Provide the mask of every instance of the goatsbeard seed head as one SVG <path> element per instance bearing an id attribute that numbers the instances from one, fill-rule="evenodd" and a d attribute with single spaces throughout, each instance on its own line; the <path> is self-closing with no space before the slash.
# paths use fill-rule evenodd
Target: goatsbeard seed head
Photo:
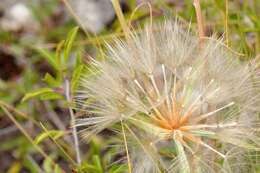
<path id="1" fill-rule="evenodd" d="M 147 173 L 164 171 L 169 172 L 199 172 L 236 172 L 251 173 L 254 168 L 251 161 L 258 161 L 251 156 L 260 148 L 259 121 L 259 73 L 254 63 L 241 63 L 236 55 L 223 45 L 222 41 L 211 38 L 204 41 L 203 47 L 200 46 L 199 40 L 188 31 L 182 30 L 177 23 L 165 22 L 165 24 L 146 28 L 140 33 L 131 32 L 131 39 L 126 42 L 116 39 L 114 44 L 107 44 L 106 60 L 102 61 L 92 60 L 88 73 L 82 75 L 80 86 L 75 100 L 79 109 L 86 111 L 86 117 L 77 120 L 76 126 L 85 126 L 81 133 L 88 138 L 92 135 L 121 122 L 125 125 L 133 172 Z"/>

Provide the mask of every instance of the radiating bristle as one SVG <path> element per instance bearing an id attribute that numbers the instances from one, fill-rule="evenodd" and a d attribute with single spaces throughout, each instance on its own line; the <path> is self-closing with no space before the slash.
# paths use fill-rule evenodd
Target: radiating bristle
<path id="1" fill-rule="evenodd" d="M 255 65 L 240 62 L 238 57 L 223 46 L 221 40 L 211 39 L 205 40 L 204 47 L 200 47 L 198 39 L 180 28 L 177 22 L 166 22 L 165 24 L 154 26 L 156 30 L 146 29 L 140 34 L 132 33 L 131 39 L 126 42 L 119 40 L 115 40 L 114 44 L 107 44 L 106 60 L 100 62 L 92 59 L 91 75 L 82 75 L 80 86 L 78 94 L 75 98 L 78 109 L 86 111 L 87 117 L 77 120 L 76 126 L 87 126 L 82 132 L 83 136 L 89 137 L 105 129 L 121 123 L 126 126 L 125 130 L 129 151 L 132 168 L 134 173 L 176 172 L 185 173 L 203 173 L 226 172 L 231 173 L 235 170 L 250 170 L 250 160 L 245 158 L 243 154 L 253 152 L 260 149 L 260 119 L 258 113 L 260 109 L 260 74 Z M 233 154 L 239 155 L 241 164 L 237 164 Z"/>

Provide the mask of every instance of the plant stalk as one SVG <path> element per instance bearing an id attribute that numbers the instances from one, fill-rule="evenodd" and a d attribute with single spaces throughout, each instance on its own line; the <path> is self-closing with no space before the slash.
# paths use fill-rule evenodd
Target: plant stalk
<path id="1" fill-rule="evenodd" d="M 81 159 L 79 145 L 79 141 L 78 139 L 76 126 L 74 125 L 75 121 L 75 117 L 72 109 L 70 105 L 69 107 L 69 111 L 71 120 L 72 128 L 72 133 L 75 147 L 77 163 L 80 164 L 81 164 Z M 66 99 L 69 103 L 71 102 L 70 91 L 70 83 L 66 78 L 65 83 L 65 91 Z"/>
<path id="2" fill-rule="evenodd" d="M 194 0 L 193 3 L 195 9 L 197 22 L 199 34 L 200 44 L 202 45 L 204 37 L 205 37 L 204 25 L 202 15 L 200 3 L 200 0 Z"/>
<path id="3" fill-rule="evenodd" d="M 130 30 L 124 17 L 120 4 L 118 0 L 111 0 L 111 2 L 113 6 L 118 19 L 124 33 L 127 40 L 128 39 L 129 41 L 130 37 Z"/>

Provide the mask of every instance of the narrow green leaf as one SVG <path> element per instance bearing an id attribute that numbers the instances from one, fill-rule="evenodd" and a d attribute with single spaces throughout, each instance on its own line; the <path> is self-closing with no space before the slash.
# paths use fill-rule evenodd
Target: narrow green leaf
<path id="1" fill-rule="evenodd" d="M 82 56 L 80 51 L 77 52 L 76 60 L 75 67 L 77 67 L 83 64 L 82 60 Z"/>
<path id="2" fill-rule="evenodd" d="M 41 95 L 40 94 L 40 99 L 43 100 L 54 100 L 61 99 L 65 98 L 61 95 L 57 93 L 53 92 L 47 92 L 49 93 L 45 93 Z"/>
<path id="3" fill-rule="evenodd" d="M 53 139 L 57 139 L 61 137 L 65 134 L 64 131 L 56 130 L 48 130 L 50 131 L 45 131 L 40 134 L 35 138 L 34 142 L 37 144 L 41 143 L 43 140 L 49 137 L 52 137 Z"/>
<path id="4" fill-rule="evenodd" d="M 189 173 L 191 172 L 187 157 L 186 153 L 185 153 L 183 145 L 177 140 L 174 141 L 174 142 L 176 146 L 177 154 L 178 152 L 178 157 L 180 161 L 179 160 L 180 166 L 180 173 Z"/>
<path id="5" fill-rule="evenodd" d="M 17 173 L 21 172 L 22 165 L 21 164 L 21 163 L 16 161 L 16 162 L 11 163 L 11 165 L 7 172 L 8 173 Z"/>
<path id="6" fill-rule="evenodd" d="M 61 85 L 60 81 L 59 81 L 53 77 L 53 76 L 48 73 L 46 73 L 43 80 L 45 82 L 51 87 L 57 87 Z"/>
<path id="7" fill-rule="evenodd" d="M 76 68 L 73 73 L 71 81 L 71 89 L 73 93 L 76 89 L 77 89 L 79 80 L 84 69 L 84 65 L 80 65 L 77 67 Z"/>
<path id="8" fill-rule="evenodd" d="M 72 46 L 76 36 L 79 29 L 79 27 L 76 27 L 72 29 L 69 33 L 65 42 L 64 54 L 64 58 L 65 62 L 67 62 Z"/>
<path id="9" fill-rule="evenodd" d="M 59 165 L 56 164 L 54 169 L 54 173 L 62 173 L 63 172 L 61 168 L 60 169 Z"/>
<path id="10" fill-rule="evenodd" d="M 24 167 L 29 170 L 30 173 L 37 173 L 41 172 L 41 169 L 37 162 L 30 156 L 29 155 L 25 157 L 22 164 L 23 164 Z"/>
<path id="11" fill-rule="evenodd" d="M 94 165 L 93 165 L 86 163 L 82 163 L 84 164 L 80 165 L 79 169 L 78 167 L 79 172 L 83 171 L 85 173 L 85 172 L 89 172 L 90 173 L 95 172 L 95 173 L 99 171 L 97 167 Z"/>
<path id="12" fill-rule="evenodd" d="M 103 173 L 103 170 L 100 158 L 98 155 L 94 155 L 93 157 L 93 161 L 97 168 L 98 169 L 98 173 Z"/>
<path id="13" fill-rule="evenodd" d="M 40 96 L 40 95 L 52 92 L 54 91 L 50 88 L 41 88 L 37 90 L 32 92 L 26 93 L 22 100 L 22 102 L 27 101 L 28 99 L 32 99 L 31 98 Z"/>
<path id="14" fill-rule="evenodd" d="M 46 159 L 45 159 L 43 163 L 43 166 L 45 173 L 52 173 L 53 170 L 52 165 L 51 158 L 50 157 Z"/>
<path id="15" fill-rule="evenodd" d="M 65 43 L 65 40 L 63 40 L 60 42 L 59 43 L 56 48 L 55 55 L 56 58 L 58 63 L 61 64 L 61 55 L 62 49 Z"/>
<path id="16" fill-rule="evenodd" d="M 124 164 L 125 165 L 112 165 L 108 172 L 109 173 L 122 173 L 127 172 L 128 168 L 128 166 Z"/>
<path id="17" fill-rule="evenodd" d="M 60 70 L 60 65 L 55 57 L 55 56 L 56 55 L 51 52 L 47 50 L 43 49 L 36 49 L 39 54 L 43 56 L 42 57 L 46 59 L 51 66 L 56 70 Z"/>

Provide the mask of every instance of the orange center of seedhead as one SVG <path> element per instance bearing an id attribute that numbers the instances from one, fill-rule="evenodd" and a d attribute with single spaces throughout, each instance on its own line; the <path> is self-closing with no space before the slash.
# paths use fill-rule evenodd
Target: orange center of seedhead
<path id="1" fill-rule="evenodd" d="M 186 129 L 181 127 L 187 124 L 189 120 L 189 118 L 192 114 L 192 110 L 188 111 L 185 115 L 181 115 L 181 113 L 180 113 L 183 107 L 181 102 L 178 103 L 174 97 L 174 99 L 171 106 L 167 106 L 166 102 L 164 103 L 160 106 L 154 109 L 153 119 L 156 124 L 162 128 L 169 130 L 180 130 L 185 131 Z"/>
<path id="2" fill-rule="evenodd" d="M 195 105 L 190 106 L 187 110 L 184 110 L 183 104 L 184 98 L 182 97 L 177 100 L 176 93 L 181 87 L 180 82 L 177 82 L 176 75 L 174 79 L 174 85 L 171 94 L 167 95 L 167 97 L 163 103 L 158 106 L 158 98 L 161 98 L 160 92 L 155 80 L 151 74 L 150 78 L 151 82 L 143 81 L 143 87 L 136 79 L 135 82 L 139 89 L 143 92 L 149 103 L 152 107 L 152 114 L 149 116 L 154 123 L 161 128 L 167 130 L 169 133 L 166 138 L 170 138 L 174 136 L 174 139 L 184 144 L 185 144 L 184 139 L 192 141 L 198 143 L 200 142 L 200 138 L 192 135 L 192 133 L 189 133 L 189 126 L 187 126 L 190 118 L 196 109 Z M 167 86 L 165 70 L 163 65 L 163 71 L 164 87 Z M 167 93 L 167 88 L 164 88 Z"/>
<path id="3" fill-rule="evenodd" d="M 162 97 L 160 93 L 159 89 L 153 76 L 150 76 L 151 83 L 144 81 L 143 82 L 144 89 L 142 86 L 136 79 L 135 82 L 136 84 L 145 96 L 147 100 L 152 107 L 152 112 L 149 116 L 154 124 L 164 130 L 162 132 L 163 135 L 162 140 L 172 140 L 180 142 L 184 146 L 191 149 L 187 142 L 191 142 L 205 147 L 221 156 L 221 157 L 225 158 L 225 155 L 213 148 L 202 140 L 201 136 L 195 135 L 192 129 L 201 128 L 207 127 L 207 124 L 196 124 L 219 111 L 224 109 L 235 104 L 232 102 L 216 110 L 194 117 L 191 122 L 191 118 L 198 107 L 197 103 L 200 101 L 202 94 L 196 97 L 188 107 L 184 106 L 185 94 L 182 93 L 182 96 L 179 96 L 177 100 L 176 92 L 180 90 L 182 86 L 181 81 L 177 81 L 176 74 L 174 78 L 174 84 L 170 94 L 166 95 L 165 100 L 158 106 L 158 101 Z M 160 85 L 160 89 L 165 91 L 161 93 L 168 93 L 167 82 L 166 77 L 165 68 L 166 67 L 162 66 L 163 72 L 164 86 Z M 220 125 L 210 125 L 209 123 L 208 127 L 217 127 Z M 211 80 L 208 85 L 209 86 L 214 80 Z M 226 126 L 234 125 L 234 123 Z"/>
<path id="4" fill-rule="evenodd" d="M 156 125 L 157 124 L 160 127 L 167 130 L 171 131 L 171 134 L 178 134 L 175 139 L 182 143 L 186 145 L 186 143 L 183 139 L 189 140 L 193 142 L 199 143 L 200 142 L 200 138 L 196 137 L 190 133 L 189 134 L 189 129 L 187 125 L 191 116 L 193 113 L 195 109 L 194 107 L 190 107 L 189 110 L 187 110 L 185 114 L 181 114 L 183 112 L 183 99 L 180 99 L 180 101 L 177 101 L 177 100 L 174 93 L 173 93 L 171 99 L 172 97 L 172 101 L 170 105 L 166 101 L 159 106 L 155 108 L 153 108 L 153 112 L 152 119 Z M 180 133 L 183 135 L 179 135 Z M 168 137 L 171 138 L 171 136 Z M 177 132 L 179 133 L 174 133 Z M 181 132 L 186 132 L 184 133 Z"/>

